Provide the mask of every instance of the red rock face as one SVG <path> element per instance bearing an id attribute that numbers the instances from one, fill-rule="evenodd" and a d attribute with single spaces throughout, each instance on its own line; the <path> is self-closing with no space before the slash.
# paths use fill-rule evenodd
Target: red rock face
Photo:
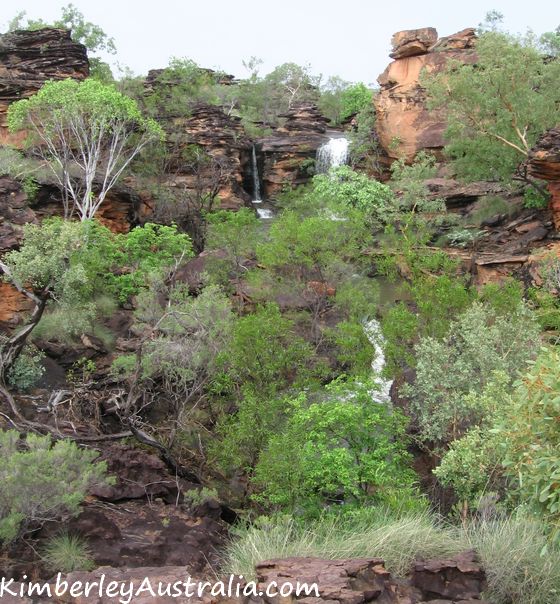
<path id="1" fill-rule="evenodd" d="M 28 97 L 37 92 L 47 80 L 59 80 L 69 78 L 81 80 L 89 76 L 89 64 L 85 46 L 72 41 L 70 31 L 63 29 L 46 28 L 34 31 L 15 31 L 0 36 L 0 144 L 20 144 L 23 139 L 22 135 L 14 136 L 8 134 L 6 121 L 7 108 L 12 102 Z"/>
<path id="2" fill-rule="evenodd" d="M 443 135 L 446 127 L 445 111 L 431 111 L 427 109 L 425 92 L 419 82 L 421 72 L 436 73 L 443 71 L 449 59 L 453 59 L 466 63 L 474 63 L 477 57 L 473 49 L 476 37 L 473 29 L 466 29 L 451 36 L 437 40 L 437 32 L 432 27 L 418 30 L 408 30 L 396 33 L 393 37 L 393 51 L 390 56 L 396 58 L 377 79 L 382 89 L 374 101 L 377 114 L 377 131 L 381 147 L 390 158 L 396 159 L 402 157 L 411 160 L 421 150 L 439 151 L 444 145 Z"/>
<path id="3" fill-rule="evenodd" d="M 552 212 L 553 220 L 556 230 L 560 230 L 560 125 L 558 127 L 551 129 L 541 136 L 530 153 L 528 163 L 530 173 L 537 178 L 547 181 L 549 191 L 551 195 L 550 207 Z"/>
<path id="4" fill-rule="evenodd" d="M 273 134 L 258 141 L 258 145 L 264 158 L 264 166 L 262 175 L 265 197 L 273 198 L 281 191 L 284 186 L 294 186 L 307 182 L 311 176 L 305 169 L 306 161 L 315 159 L 317 149 L 327 138 L 326 134 L 328 119 L 321 115 L 317 107 L 313 105 L 301 105 L 295 107 L 282 117 L 286 118 L 285 124 L 277 129 Z"/>

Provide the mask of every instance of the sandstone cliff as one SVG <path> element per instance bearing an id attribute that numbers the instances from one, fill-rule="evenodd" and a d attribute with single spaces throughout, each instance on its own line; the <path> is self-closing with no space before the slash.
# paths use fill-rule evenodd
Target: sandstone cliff
<path id="1" fill-rule="evenodd" d="M 72 41 L 69 30 L 48 28 L 35 31 L 15 31 L 0 36 L 0 144 L 17 143 L 18 139 L 8 135 L 6 123 L 7 108 L 14 101 L 30 96 L 39 90 L 46 80 L 52 79 L 57 80 L 69 78 L 82 79 L 90 75 L 86 47 Z"/>
<path id="2" fill-rule="evenodd" d="M 309 164 L 306 160 L 314 160 L 318 148 L 327 138 L 326 134 L 328 121 L 314 105 L 303 104 L 296 106 L 282 117 L 286 120 L 283 126 L 277 128 L 273 134 L 258 141 L 258 148 L 263 157 L 263 170 L 262 175 L 265 197 L 272 198 L 280 192 L 284 185 L 293 186 L 306 182 L 312 176 L 308 170 Z"/>
<path id="3" fill-rule="evenodd" d="M 440 151 L 444 144 L 443 136 L 446 125 L 443 111 L 431 111 L 427 110 L 425 93 L 419 81 L 421 72 L 436 73 L 444 70 L 448 60 L 452 59 L 467 63 L 473 63 L 476 59 L 474 48 L 476 37 L 474 29 L 468 28 L 450 36 L 438 39 L 434 27 L 398 32 L 392 37 L 393 51 L 390 56 L 395 59 L 378 78 L 381 89 L 374 101 L 377 115 L 377 131 L 382 149 L 392 159 L 403 157 L 410 161 L 420 150 Z"/>

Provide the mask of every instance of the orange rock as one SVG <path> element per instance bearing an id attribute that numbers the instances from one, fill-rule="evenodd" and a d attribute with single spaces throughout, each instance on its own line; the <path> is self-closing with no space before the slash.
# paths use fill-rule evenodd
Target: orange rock
<path id="1" fill-rule="evenodd" d="M 21 313 L 31 310 L 32 306 L 31 301 L 18 291 L 10 284 L 0 281 L 0 327 L 10 328 L 16 326 L 19 322 Z"/>
<path id="2" fill-rule="evenodd" d="M 446 127 L 445 110 L 431 111 L 427 109 L 425 92 L 419 82 L 421 72 L 436 73 L 443 71 L 449 58 L 466 63 L 474 63 L 476 56 L 473 48 L 476 37 L 474 29 L 467 29 L 445 38 L 435 41 L 436 32 L 431 27 L 421 30 L 409 30 L 395 34 L 392 41 L 398 46 L 391 56 L 397 57 L 378 78 L 381 90 L 374 100 L 377 117 L 376 127 L 380 145 L 390 158 L 397 159 L 404 156 L 409 162 L 421 150 L 439 151 L 444 145 L 443 135 Z M 430 40 L 434 40 L 433 46 L 427 47 Z"/>

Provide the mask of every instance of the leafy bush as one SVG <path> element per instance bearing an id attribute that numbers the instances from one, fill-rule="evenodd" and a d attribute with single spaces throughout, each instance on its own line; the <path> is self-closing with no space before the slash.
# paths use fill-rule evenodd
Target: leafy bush
<path id="1" fill-rule="evenodd" d="M 92 571 L 95 567 L 95 563 L 92 557 L 92 553 L 86 543 L 78 536 L 63 532 L 48 541 L 42 553 L 43 560 L 51 571 L 66 573 L 77 571 Z"/>
<path id="2" fill-rule="evenodd" d="M 362 111 L 373 104 L 373 92 L 364 84 L 360 82 L 348 87 L 342 91 L 341 96 L 342 108 L 341 119 L 344 120 Z"/>
<path id="3" fill-rule="evenodd" d="M 411 407 L 418 422 L 419 438 L 425 442 L 432 442 L 437 448 L 461 436 L 471 426 L 479 423 L 490 410 L 481 407 L 479 396 L 486 384 L 492 379 L 494 371 L 503 371 L 511 380 L 530 358 L 535 355 L 540 345 L 539 327 L 531 311 L 521 303 L 506 316 L 501 315 L 488 305 L 476 302 L 452 323 L 446 336 L 442 339 L 423 337 L 416 347 L 416 379 L 413 385 L 404 386 L 402 393 L 410 398 Z"/>
<path id="4" fill-rule="evenodd" d="M 26 347 L 16 359 L 9 371 L 7 377 L 8 384 L 12 387 L 22 392 L 30 389 L 35 386 L 44 374 L 45 370 L 42 362 L 45 356 L 43 352 L 31 347 Z"/>
<path id="5" fill-rule="evenodd" d="M 394 196 L 390 188 L 386 185 L 368 177 L 364 174 L 356 172 L 348 166 L 341 166 L 331 169 L 328 174 L 319 174 L 313 178 L 313 191 L 316 196 L 323 199 L 324 203 L 335 212 L 339 212 L 344 216 L 350 209 L 356 209 L 364 214 L 371 224 L 379 226 L 393 221 L 397 209 Z"/>
<path id="6" fill-rule="evenodd" d="M 282 432 L 272 436 L 256 467 L 254 481 L 260 492 L 256 499 L 290 510 L 299 509 L 313 514 L 323 506 L 340 503 L 349 504 L 358 501 L 383 501 L 384 495 L 402 489 L 412 489 L 415 475 L 408 467 L 410 458 L 406 450 L 406 419 L 397 411 L 373 401 L 372 385 L 357 383 L 344 384 L 336 382 L 328 386 L 325 398 L 319 402 L 310 402 L 303 394 L 292 400 L 287 424 Z"/>
<path id="7" fill-rule="evenodd" d="M 88 490 L 93 485 L 106 482 L 106 463 L 93 463 L 98 454 L 96 451 L 81 449 L 71 440 L 60 440 L 53 444 L 50 436 L 27 435 L 25 442 L 20 442 L 20 436 L 18 432 L 11 430 L 0 433 L 0 480 L 2 487 L 0 494 L 0 540 L 11 541 L 24 532 L 36 528 L 48 520 L 56 520 L 76 513 Z"/>
<path id="8" fill-rule="evenodd" d="M 555 349 L 547 349 L 542 352 L 526 374 L 516 383 L 511 405 L 507 409 L 496 427 L 500 439 L 506 476 L 513 482 L 515 489 L 515 496 L 520 502 L 528 504 L 552 525 L 554 539 L 560 543 L 560 456 L 558 446 L 560 442 L 560 396 L 560 353 Z"/>
<path id="9" fill-rule="evenodd" d="M 506 501 L 509 505 L 520 505 L 534 512 L 548 525 L 553 540 L 560 541 L 560 457 L 558 453 L 559 432 L 558 425 L 559 400 L 557 394 L 560 390 L 560 355 L 556 349 L 544 349 L 522 378 L 514 383 L 511 393 L 506 375 L 494 375 L 494 382 L 489 384 L 481 394 L 467 397 L 477 407 L 488 411 L 483 425 L 467 432 L 465 436 L 451 445 L 435 472 L 444 483 L 451 485 L 463 500 L 476 504 L 477 499 L 484 493 L 499 491 L 501 486 L 507 486 Z"/>

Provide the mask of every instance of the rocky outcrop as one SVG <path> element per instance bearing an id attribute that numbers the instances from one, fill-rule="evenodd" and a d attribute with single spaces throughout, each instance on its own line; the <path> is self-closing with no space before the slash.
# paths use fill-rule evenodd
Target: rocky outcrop
<path id="1" fill-rule="evenodd" d="M 548 187 L 551 196 L 550 205 L 554 224 L 556 231 L 560 230 L 560 126 L 559 126 L 548 131 L 540 137 L 535 146 L 529 154 L 528 165 L 530 173 L 537 178 L 547 181 Z"/>
<path id="2" fill-rule="evenodd" d="M 261 177 L 263 182 L 265 198 L 273 198 L 281 191 L 284 186 L 294 186 L 307 182 L 313 174 L 312 168 L 318 147 L 326 140 L 327 125 L 329 120 L 322 115 L 316 106 L 307 104 L 297 106 L 281 117 L 285 118 L 285 123 L 276 129 L 273 134 L 258 141 L 257 147 L 262 158 L 262 166 Z"/>
<path id="3" fill-rule="evenodd" d="M 249 170 L 251 143 L 246 136 L 240 119 L 234 116 L 229 116 L 218 106 L 203 104 L 198 104 L 193 108 L 191 116 L 183 123 L 175 124 L 181 131 L 182 142 L 186 145 L 193 144 L 200 145 L 214 161 L 214 165 L 209 167 L 212 173 L 203 173 L 202 177 L 212 181 L 217 175 L 220 179 L 218 194 L 221 208 L 226 209 L 236 209 L 245 205 L 250 201 L 250 197 L 243 188 L 244 179 Z M 190 170 L 188 165 L 180 162 L 176 165 L 179 182 L 193 189 L 201 175 Z M 180 154 L 182 144 L 176 149 Z"/>
<path id="4" fill-rule="evenodd" d="M 68 584 L 96 582 L 89 597 L 82 595 L 55 597 L 52 601 L 70 604 L 108 604 L 113 600 L 106 595 L 100 597 L 98 588 L 100 582 L 106 586 L 114 581 L 126 590 L 141 591 L 132 601 L 142 604 L 154 601 L 147 584 L 158 594 L 158 586 L 162 584 L 162 592 L 156 601 L 161 603 L 174 602 L 178 604 L 194 603 L 199 604 L 272 604 L 276 602 L 311 604 L 428 604 L 488 604 L 480 598 L 485 585 L 484 573 L 472 552 L 467 552 L 449 560 L 422 562 L 416 564 L 407 580 L 393 580 L 380 558 L 337 560 L 314 558 L 289 558 L 266 561 L 256 566 L 258 595 L 243 595 L 243 589 L 247 584 L 237 576 L 204 578 L 200 573 L 192 574 L 192 569 L 178 564 L 161 567 L 115 568 L 103 567 L 91 572 L 74 572 L 63 578 Z M 292 590 L 298 583 L 317 584 L 318 594 L 312 589 L 310 595 L 304 592 L 281 597 L 268 597 L 266 591 L 268 586 L 276 593 L 287 583 Z M 172 597 L 164 591 L 167 584 L 180 586 L 183 592 Z M 197 595 L 198 585 L 206 580 L 211 581 Z M 194 595 L 189 598 L 184 592 L 190 575 L 189 592 Z M 248 586 L 248 594 L 255 590 L 254 586 Z M 33 602 L 45 601 L 36 597 Z M 216 584 L 215 593 L 210 590 Z M 12 591 L 19 587 L 12 585 Z"/>
<path id="5" fill-rule="evenodd" d="M 17 143 L 19 139 L 10 136 L 7 131 L 6 116 L 8 106 L 13 102 L 32 95 L 39 90 L 45 81 L 70 78 L 83 79 L 89 75 L 89 64 L 85 45 L 72 41 L 70 31 L 63 29 L 46 28 L 34 31 L 15 31 L 0 36 L 0 144 Z"/>
<path id="6" fill-rule="evenodd" d="M 374 101 L 377 115 L 376 127 L 381 147 L 388 156 L 393 159 L 403 157 L 410 161 L 420 150 L 440 151 L 444 144 L 443 134 L 446 126 L 444 110 L 431 111 L 427 109 L 425 92 L 420 83 L 421 72 L 436 73 L 443 71 L 449 59 L 473 64 L 476 59 L 474 48 L 476 38 L 475 29 L 469 28 L 450 36 L 438 39 L 436 30 L 432 28 L 416 29 L 396 33 L 392 38 L 393 50 L 390 56 L 395 59 L 378 78 L 381 89 Z"/>
<path id="7" fill-rule="evenodd" d="M 328 560 L 316 558 L 290 558 L 267 561 L 257 565 L 256 570 L 259 590 L 264 590 L 273 580 L 280 588 L 285 582 L 294 585 L 298 582 L 315 583 L 319 586 L 319 598 L 289 596 L 287 602 L 325 602 L 341 604 L 363 604 L 370 602 L 389 604 L 420 604 L 428 601 L 449 602 L 461 602 L 465 604 L 485 604 L 479 599 L 486 586 L 485 575 L 473 552 L 466 552 L 446 560 L 421 561 L 414 564 L 408 577 L 404 580 L 393 579 L 380 558 L 337 560 Z M 265 602 L 275 601 L 265 598 Z"/>
<path id="8" fill-rule="evenodd" d="M 240 118 L 226 114 L 221 107 L 201 102 L 185 111 L 178 112 L 172 103 L 157 101 L 158 107 L 162 105 L 157 119 L 167 133 L 167 142 L 170 158 L 163 170 L 167 173 L 166 183 L 170 186 L 183 188 L 195 193 L 202 186 L 206 189 L 216 190 L 222 209 L 237 209 L 249 203 L 250 199 L 244 188 L 244 181 L 249 173 L 249 166 L 252 143 L 246 136 Z M 161 96 L 173 95 L 174 82 L 161 79 L 163 69 L 154 69 L 149 72 L 145 82 L 145 94 L 148 99 L 155 92 Z M 210 161 L 193 162 L 186 151 L 189 145 L 197 145 L 205 151 Z M 220 83 L 227 85 L 233 85 L 233 76 L 224 76 Z M 203 70 L 212 75 L 212 70 Z"/>
<path id="9" fill-rule="evenodd" d="M 438 40 L 437 30 L 433 27 L 416 29 L 397 32 L 392 36 L 391 43 L 393 49 L 389 56 L 394 59 L 398 59 L 416 55 L 426 54 L 429 50 Z"/>

